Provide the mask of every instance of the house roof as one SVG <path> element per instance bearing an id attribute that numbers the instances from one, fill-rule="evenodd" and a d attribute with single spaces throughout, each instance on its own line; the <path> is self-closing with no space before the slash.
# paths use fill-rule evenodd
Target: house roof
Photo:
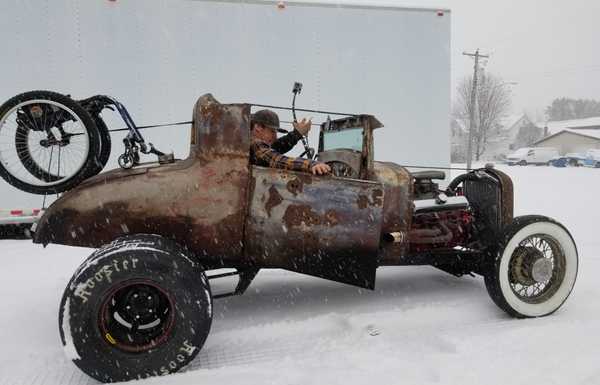
<path id="1" fill-rule="evenodd" d="M 523 113 L 519 114 L 516 114 L 508 115 L 504 117 L 500 120 L 500 124 L 502 128 L 506 130 L 510 129 L 521 120 L 527 116 Z"/>
<path id="2" fill-rule="evenodd" d="M 534 143 L 534 145 L 538 145 L 547 140 L 562 134 L 572 134 L 590 138 L 595 140 L 600 141 L 600 129 L 564 129 L 541 139 Z"/>
<path id="3" fill-rule="evenodd" d="M 502 129 L 506 131 L 512 128 L 520 121 L 527 118 L 526 114 L 522 113 L 520 114 L 506 115 L 499 120 L 499 123 Z M 466 119 L 458 119 L 454 118 L 453 121 L 455 125 L 454 127 L 463 131 L 464 132 L 468 132 L 469 125 L 469 121 Z"/>
<path id="4" fill-rule="evenodd" d="M 578 132 L 580 128 L 581 129 L 592 129 L 592 127 L 600 128 L 600 117 L 591 117 L 591 118 L 557 121 L 537 122 L 536 125 L 541 128 L 548 127 L 548 135 L 553 135 L 562 131 L 566 129 L 577 129 Z"/>

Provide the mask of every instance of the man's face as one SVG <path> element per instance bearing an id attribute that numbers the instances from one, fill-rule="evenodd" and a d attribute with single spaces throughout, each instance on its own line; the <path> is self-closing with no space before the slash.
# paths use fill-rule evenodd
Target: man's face
<path id="1" fill-rule="evenodd" d="M 277 138 L 277 134 L 275 130 L 260 124 L 255 124 L 253 131 L 253 137 L 261 140 L 270 145 L 274 143 Z"/>

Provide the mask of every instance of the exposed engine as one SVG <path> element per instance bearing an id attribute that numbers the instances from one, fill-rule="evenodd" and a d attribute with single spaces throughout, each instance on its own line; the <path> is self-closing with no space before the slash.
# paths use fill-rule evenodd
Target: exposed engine
<path id="1" fill-rule="evenodd" d="M 512 207 L 513 191 L 511 178 L 490 166 L 461 175 L 451 182 L 443 193 L 432 179 L 441 179 L 442 173 L 428 172 L 415 174 L 415 208 L 411 230 L 408 236 L 411 252 L 426 252 L 430 250 L 443 248 L 450 249 L 458 246 L 479 248 L 491 243 L 512 220 L 513 212 Z"/>
<path id="2" fill-rule="evenodd" d="M 441 193 L 437 198 L 431 199 L 418 200 L 414 201 L 415 207 L 415 213 L 413 217 L 413 224 L 409 236 L 410 250 L 413 252 L 425 252 L 433 249 L 450 248 L 467 244 L 472 233 L 473 215 L 468 201 L 464 196 L 448 197 Z"/>

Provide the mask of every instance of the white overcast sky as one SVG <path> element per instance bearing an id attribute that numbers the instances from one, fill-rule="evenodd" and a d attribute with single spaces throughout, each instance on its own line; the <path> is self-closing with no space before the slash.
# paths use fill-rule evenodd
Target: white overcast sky
<path id="1" fill-rule="evenodd" d="M 596 0 L 500 0 L 446 0 L 439 4 L 449 7 L 452 11 L 452 71 L 453 89 L 461 77 L 471 73 L 473 65 L 472 60 L 461 55 L 464 50 L 473 51 L 477 48 L 491 55 L 485 70 L 498 74 L 506 81 L 516 81 L 518 85 L 512 86 L 514 112 L 518 113 L 526 109 L 535 116 L 536 110 L 541 110 L 556 97 L 589 98 L 600 99 L 600 1 Z M 427 2 L 428 7 L 436 2 Z"/>
<path id="2" fill-rule="evenodd" d="M 452 14 L 452 83 L 453 95 L 459 80 L 473 72 L 473 60 L 462 55 L 463 51 L 473 52 L 479 47 L 482 54 L 491 54 L 484 69 L 500 76 L 507 82 L 519 82 L 510 88 L 513 95 L 513 113 L 528 112 L 534 120 L 543 120 L 543 109 L 555 98 L 562 97 L 600 99 L 600 0 L 374 0 L 345 0 L 342 2 L 355 2 L 374 4 L 450 9 Z M 338 0 L 324 0 L 334 2 Z"/>

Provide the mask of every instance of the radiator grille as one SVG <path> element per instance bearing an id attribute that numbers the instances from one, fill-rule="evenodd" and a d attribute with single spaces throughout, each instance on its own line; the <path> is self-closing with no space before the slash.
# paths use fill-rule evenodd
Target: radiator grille
<path id="1" fill-rule="evenodd" d="M 475 217 L 481 231 L 491 235 L 495 234 L 499 234 L 503 226 L 502 220 L 503 218 L 502 211 L 502 197 L 501 188 L 499 182 L 492 178 L 484 178 L 476 181 L 467 180 L 464 184 L 464 189 L 465 195 L 474 211 Z"/>

